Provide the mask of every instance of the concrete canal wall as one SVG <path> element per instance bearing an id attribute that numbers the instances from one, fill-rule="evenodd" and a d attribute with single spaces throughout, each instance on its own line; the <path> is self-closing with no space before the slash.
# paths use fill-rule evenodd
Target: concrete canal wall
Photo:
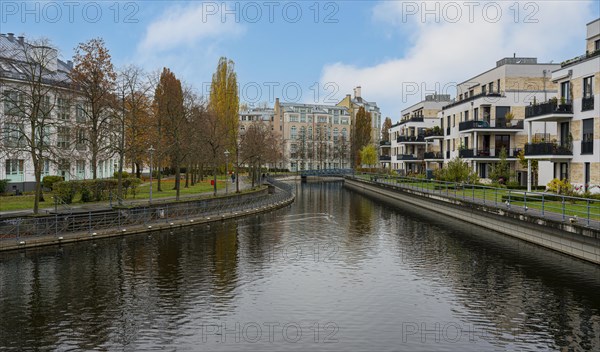
<path id="1" fill-rule="evenodd" d="M 469 202 L 403 188 L 397 186 L 350 178 L 346 178 L 343 186 L 363 194 L 392 203 L 400 207 L 410 205 L 423 209 L 435 216 L 444 215 L 486 228 L 507 235 L 600 265 L 600 230 L 580 225 L 527 215 L 509 210 Z"/>

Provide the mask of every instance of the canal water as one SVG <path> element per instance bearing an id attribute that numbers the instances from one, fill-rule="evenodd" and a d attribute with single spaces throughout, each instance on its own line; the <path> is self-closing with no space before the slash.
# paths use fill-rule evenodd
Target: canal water
<path id="1" fill-rule="evenodd" d="M 18 252 L 0 253 L 0 351 L 18 350 L 269 351 L 293 350 L 354 351 L 600 351 L 600 268 L 514 239 L 413 208 L 397 209 L 344 189 L 340 183 L 298 184 L 295 204 L 275 212 L 241 220 L 162 233 L 155 233 Z"/>

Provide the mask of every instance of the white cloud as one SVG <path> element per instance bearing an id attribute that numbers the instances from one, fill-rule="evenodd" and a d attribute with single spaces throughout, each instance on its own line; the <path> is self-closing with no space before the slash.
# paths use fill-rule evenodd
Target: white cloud
<path id="1" fill-rule="evenodd" d="M 175 6 L 168 8 L 160 18 L 147 26 L 145 37 L 138 46 L 138 51 L 143 52 L 158 52 L 167 51 L 175 48 L 192 46 L 205 39 L 219 39 L 242 34 L 245 30 L 243 26 L 230 16 L 223 21 L 219 12 L 215 13 L 218 9 L 209 8 L 208 5 L 215 6 L 216 3 L 208 3 L 200 2 L 185 6 Z"/>
<path id="2" fill-rule="evenodd" d="M 435 11 L 437 6 L 439 17 L 435 18 L 433 14 L 427 15 L 424 22 L 421 17 L 424 2 L 385 1 L 374 6 L 372 16 L 374 22 L 387 25 L 386 29 L 394 32 L 393 37 L 399 40 L 398 46 L 407 46 L 404 57 L 392 59 L 366 67 L 359 67 L 341 62 L 326 65 L 322 70 L 321 83 L 336 82 L 342 92 L 351 92 L 354 86 L 361 85 L 364 98 L 378 102 L 384 115 L 390 115 L 395 122 L 399 117 L 402 109 L 422 99 L 427 94 L 446 88 L 444 92 L 454 94 L 454 84 L 464 81 L 495 66 L 497 60 L 510 56 L 537 57 L 539 62 L 559 62 L 584 52 L 585 48 L 586 23 L 594 19 L 600 5 L 590 1 L 571 1 L 568 5 L 563 1 L 533 2 L 494 2 L 486 7 L 487 15 L 483 11 L 484 5 L 490 2 L 481 2 L 474 9 L 471 22 L 468 13 L 467 2 L 427 2 L 428 9 Z M 498 21 L 491 21 L 495 16 L 495 5 L 503 9 Z M 462 17 L 457 17 L 456 6 L 462 9 Z M 419 90 L 413 94 L 409 94 L 416 86 Z M 408 6 L 416 6 L 417 14 L 411 15 L 415 9 Z M 525 19 L 538 22 L 525 23 Z"/>

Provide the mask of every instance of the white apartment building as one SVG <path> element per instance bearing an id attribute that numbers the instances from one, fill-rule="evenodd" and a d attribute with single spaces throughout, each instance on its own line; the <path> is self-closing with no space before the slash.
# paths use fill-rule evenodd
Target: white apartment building
<path id="1" fill-rule="evenodd" d="M 279 167 L 293 171 L 338 168 L 351 168 L 350 155 L 351 117 L 347 108 L 340 106 L 292 103 L 281 103 L 276 99 L 273 125 L 275 130 L 282 136 L 284 160 Z"/>
<path id="2" fill-rule="evenodd" d="M 593 193 L 600 193 L 600 18 L 587 24 L 586 54 L 564 62 L 551 74 L 552 80 L 559 88 L 558 96 L 527 107 L 525 117 L 526 127 L 541 122 L 551 126 L 558 131 L 557 135 L 541 139 L 533 133 L 533 127 L 528 135 L 528 142 L 525 148 L 525 158 L 530 159 L 546 160 L 551 161 L 550 178 L 568 179 L 579 192 L 587 190 Z"/>
<path id="3" fill-rule="evenodd" d="M 517 161 L 519 152 L 524 148 L 528 135 L 553 136 L 557 133 L 554 125 L 542 122 L 524 124 L 525 108 L 531 104 L 556 96 L 557 92 L 556 84 L 550 80 L 551 72 L 559 68 L 559 64 L 538 63 L 536 58 L 515 57 L 499 60 L 495 67 L 457 85 L 457 97 L 454 102 L 447 104 L 438 114 L 444 131 L 443 148 L 444 163 L 459 156 L 469 163 L 481 179 L 488 179 L 492 164 L 499 162 L 501 150 L 506 150 L 512 172 L 516 172 L 517 179 L 522 185 L 526 185 L 527 173 Z M 545 173 L 549 164 L 540 163 L 540 175 Z M 540 177 L 538 182 L 545 185 L 548 181 Z"/>
<path id="4" fill-rule="evenodd" d="M 444 161 L 440 153 L 442 146 L 441 140 L 443 136 L 440 126 L 440 119 L 437 115 L 450 100 L 450 95 L 427 95 L 424 100 L 403 110 L 401 120 L 390 128 L 391 154 L 391 168 L 401 174 L 406 175 L 413 173 L 424 173 L 429 167 L 436 168 Z"/>
<path id="5" fill-rule="evenodd" d="M 32 56 L 27 54 L 36 50 L 45 51 L 50 59 L 46 65 L 48 72 L 44 77 L 44 97 L 49 116 L 39 134 L 43 136 L 44 149 L 42 175 L 62 175 L 66 180 L 91 178 L 92 174 L 85 143 L 85 116 L 83 104 L 78 101 L 76 94 L 71 88 L 68 75 L 72 67 L 72 62 L 59 60 L 57 50 L 45 47 L 37 47 L 27 42 L 23 36 L 16 37 L 11 33 L 0 35 L 0 127 L 2 131 L 0 139 L 0 179 L 9 179 L 9 190 L 32 191 L 35 184 L 34 166 L 30 154 L 27 149 L 27 138 L 31 133 L 31 125 L 28 118 L 30 98 L 27 94 L 28 68 L 33 61 Z M 117 158 L 109 156 L 98 161 L 98 178 L 111 177 L 116 169 Z"/>

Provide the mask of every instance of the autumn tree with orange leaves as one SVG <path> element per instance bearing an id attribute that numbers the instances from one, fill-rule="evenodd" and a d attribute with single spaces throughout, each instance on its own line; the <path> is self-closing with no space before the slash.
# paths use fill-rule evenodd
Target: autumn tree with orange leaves
<path id="1" fill-rule="evenodd" d="M 85 132 L 81 134 L 81 142 L 86 142 L 90 157 L 90 166 L 92 170 L 93 179 L 97 179 L 97 166 L 99 161 L 109 158 L 115 153 L 111 144 L 112 127 L 112 106 L 114 102 L 114 92 L 117 75 L 114 70 L 109 51 L 105 46 L 103 39 L 96 38 L 78 45 L 75 50 L 74 67 L 71 73 L 72 84 L 82 101 L 78 113 L 82 115 L 82 121 L 78 121 L 84 126 Z"/>

